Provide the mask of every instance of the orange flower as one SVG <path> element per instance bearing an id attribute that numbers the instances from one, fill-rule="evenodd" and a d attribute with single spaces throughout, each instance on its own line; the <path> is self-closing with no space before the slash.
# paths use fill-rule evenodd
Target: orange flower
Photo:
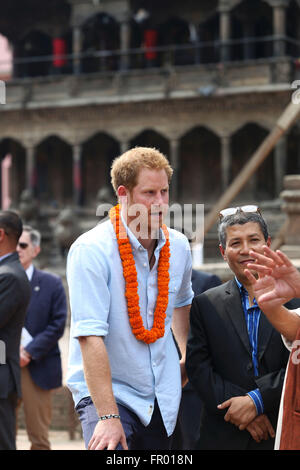
<path id="1" fill-rule="evenodd" d="M 123 274 L 125 281 L 125 296 L 127 301 L 127 305 L 129 320 L 133 334 L 139 340 L 149 344 L 164 336 L 165 326 L 166 311 L 168 304 L 169 270 L 170 250 L 169 234 L 166 225 L 161 226 L 167 241 L 161 250 L 158 265 L 158 271 L 157 275 L 158 283 L 158 293 L 152 329 L 147 331 L 144 327 L 143 322 L 140 312 L 138 290 L 137 272 L 130 242 L 127 236 L 126 230 L 121 220 L 120 213 L 120 207 L 117 205 L 111 209 L 109 215 L 117 237 L 119 252 L 123 268 Z"/>

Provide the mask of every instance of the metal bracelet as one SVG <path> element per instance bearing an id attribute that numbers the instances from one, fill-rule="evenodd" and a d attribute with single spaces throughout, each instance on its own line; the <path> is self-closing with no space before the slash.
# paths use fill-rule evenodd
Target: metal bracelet
<path id="1" fill-rule="evenodd" d="M 110 414 L 106 415 L 103 415 L 98 418 L 100 420 L 105 420 L 109 419 L 114 418 L 120 419 L 120 415 L 116 414 Z"/>

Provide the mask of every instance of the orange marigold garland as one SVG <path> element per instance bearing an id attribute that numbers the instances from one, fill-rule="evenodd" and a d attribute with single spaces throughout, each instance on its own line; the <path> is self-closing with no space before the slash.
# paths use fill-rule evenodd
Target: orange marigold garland
<path id="1" fill-rule="evenodd" d="M 169 272 L 170 248 L 169 235 L 166 225 L 161 226 L 167 241 L 161 250 L 158 265 L 157 275 L 158 283 L 158 293 L 152 329 L 150 330 L 145 329 L 143 323 L 140 311 L 139 302 L 137 272 L 130 242 L 125 228 L 120 217 L 120 208 L 118 204 L 110 210 L 109 215 L 117 237 L 118 246 L 123 268 L 123 274 L 125 281 L 125 295 L 127 302 L 129 320 L 133 334 L 139 340 L 149 344 L 164 336 L 165 326 L 166 311 L 168 304 Z"/>

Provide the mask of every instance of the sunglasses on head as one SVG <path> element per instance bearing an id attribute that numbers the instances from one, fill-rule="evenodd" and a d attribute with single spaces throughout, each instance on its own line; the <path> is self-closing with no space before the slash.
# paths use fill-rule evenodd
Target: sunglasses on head
<path id="1" fill-rule="evenodd" d="M 220 219 L 222 219 L 228 216 L 233 215 L 234 215 L 239 212 L 250 213 L 257 213 L 261 214 L 261 212 L 258 206 L 254 205 L 246 205 L 244 206 L 239 207 L 233 208 L 235 207 L 229 208 L 227 208 L 221 211 L 220 211 L 219 215 Z"/>
<path id="2" fill-rule="evenodd" d="M 18 245 L 21 249 L 26 249 L 28 247 L 28 243 L 23 242 L 19 242 Z"/>

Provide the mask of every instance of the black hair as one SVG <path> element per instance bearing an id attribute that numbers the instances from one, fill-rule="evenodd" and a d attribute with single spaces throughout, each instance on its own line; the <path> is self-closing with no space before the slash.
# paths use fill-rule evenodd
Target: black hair
<path id="1" fill-rule="evenodd" d="M 267 225 L 265 221 L 261 215 L 257 212 L 245 212 L 239 211 L 234 214 L 226 216 L 220 221 L 218 229 L 219 241 L 224 250 L 226 247 L 226 235 L 227 237 L 226 231 L 227 227 L 235 225 L 243 225 L 249 222 L 253 222 L 259 225 L 266 242 L 269 236 Z"/>
<path id="2" fill-rule="evenodd" d="M 15 242 L 17 244 L 23 230 L 23 224 L 21 219 L 17 213 L 10 211 L 6 210 L 4 211 L 0 211 L 0 228 L 4 229 L 5 232 L 8 237 L 13 239 Z"/>

